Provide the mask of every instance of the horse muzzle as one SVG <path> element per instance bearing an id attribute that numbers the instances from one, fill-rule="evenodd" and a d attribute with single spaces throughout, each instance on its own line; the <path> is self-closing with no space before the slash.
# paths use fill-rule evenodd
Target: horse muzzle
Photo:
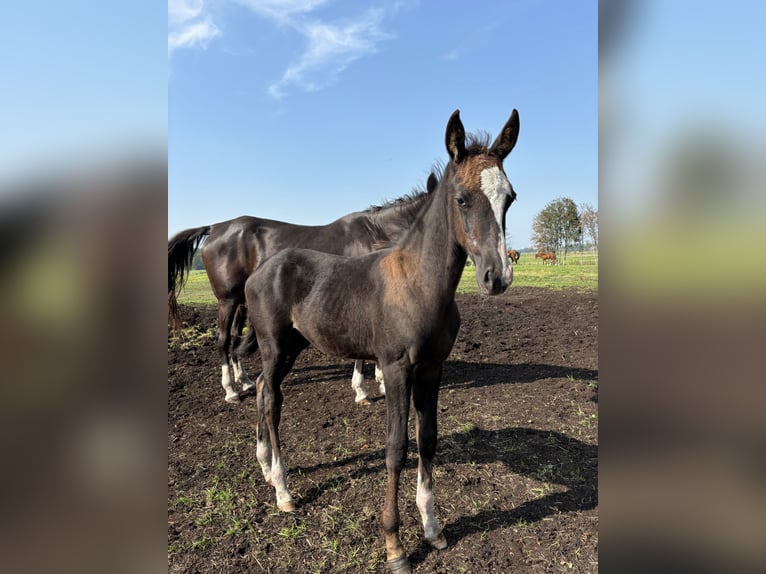
<path id="1" fill-rule="evenodd" d="M 513 276 L 513 270 L 511 266 L 507 266 L 498 273 L 494 267 L 487 268 L 481 276 L 477 276 L 477 280 L 482 294 L 497 295 L 505 292 L 512 282 Z"/>

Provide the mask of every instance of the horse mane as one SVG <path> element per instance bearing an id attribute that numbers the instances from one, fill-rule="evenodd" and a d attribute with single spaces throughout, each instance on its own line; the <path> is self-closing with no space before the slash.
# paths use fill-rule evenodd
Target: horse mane
<path id="1" fill-rule="evenodd" d="M 466 135 L 466 150 L 469 155 L 484 153 L 489 150 L 491 143 L 491 134 L 484 130 L 478 130 L 478 131 L 470 133 Z"/>
<path id="2" fill-rule="evenodd" d="M 436 177 L 437 185 L 428 186 L 418 185 L 410 193 L 398 198 L 376 206 L 370 206 L 365 213 L 368 222 L 370 234 L 374 239 L 374 249 L 380 249 L 389 247 L 404 235 L 424 205 L 433 194 L 443 174 L 443 167 L 439 164 L 435 164 L 432 168 L 429 181 Z"/>
<path id="3" fill-rule="evenodd" d="M 368 215 L 373 215 L 379 211 L 389 209 L 394 207 L 405 208 L 428 196 L 431 192 L 426 189 L 425 184 L 418 184 L 407 194 L 392 200 L 388 200 L 380 205 L 372 205 L 367 209 Z M 442 179 L 444 168 L 439 161 L 431 167 L 431 173 L 436 177 L 437 182 Z"/>

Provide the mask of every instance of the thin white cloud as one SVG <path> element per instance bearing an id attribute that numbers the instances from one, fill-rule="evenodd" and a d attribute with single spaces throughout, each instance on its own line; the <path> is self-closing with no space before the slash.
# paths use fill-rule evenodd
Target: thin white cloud
<path id="1" fill-rule="evenodd" d="M 331 24 L 317 21 L 299 25 L 297 30 L 306 37 L 308 43 L 306 49 L 297 62 L 289 66 L 280 80 L 272 84 L 267 91 L 276 99 L 283 97 L 286 88 L 292 85 L 308 91 L 315 91 L 323 88 L 337 80 L 338 75 L 357 59 L 375 53 L 379 42 L 391 37 L 380 28 L 384 12 L 378 10 L 370 10 L 359 18 L 341 25 Z"/>
<path id="2" fill-rule="evenodd" d="M 377 52 L 379 43 L 392 36 L 382 29 L 383 9 L 371 9 L 350 19 L 329 21 L 316 15 L 331 0 L 227 0 L 244 7 L 279 26 L 291 28 L 306 40 L 305 49 L 287 68 L 280 79 L 270 85 L 267 92 L 276 99 L 282 98 L 290 87 L 311 91 L 319 90 L 335 82 L 340 74 L 355 60 Z M 170 54 L 181 48 L 206 48 L 209 42 L 222 34 L 205 5 L 206 0 L 168 0 L 168 48 Z M 399 10 L 397 5 L 390 10 Z"/>
<path id="3" fill-rule="evenodd" d="M 203 0 L 168 0 L 168 22 L 171 27 L 184 23 L 195 18 L 201 14 L 204 5 Z"/>
<path id="4" fill-rule="evenodd" d="M 234 2 L 247 7 L 253 11 L 261 15 L 269 18 L 281 24 L 290 24 L 293 17 L 313 12 L 318 8 L 328 3 L 328 0 L 233 0 Z"/>
<path id="5" fill-rule="evenodd" d="M 168 48 L 170 55 L 179 48 L 206 47 L 211 40 L 220 35 L 220 31 L 213 21 L 211 15 L 204 12 L 204 0 L 168 0 Z"/>
<path id="6" fill-rule="evenodd" d="M 179 30 L 169 33 L 168 38 L 168 48 L 170 53 L 179 48 L 188 48 L 198 46 L 205 48 L 210 40 L 220 35 L 220 31 L 208 16 L 203 20 L 184 25 Z"/>

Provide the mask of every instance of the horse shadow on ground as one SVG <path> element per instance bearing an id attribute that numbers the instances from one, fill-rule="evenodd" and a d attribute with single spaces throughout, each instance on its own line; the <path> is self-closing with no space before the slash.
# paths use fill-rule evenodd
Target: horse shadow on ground
<path id="1" fill-rule="evenodd" d="M 476 429 L 452 434 L 440 439 L 436 464 L 464 464 L 502 462 L 509 471 L 544 483 L 564 486 L 565 490 L 551 492 L 525 502 L 512 509 L 490 508 L 471 514 L 466 513 L 455 521 L 444 525 L 445 534 L 451 546 L 468 536 L 522 524 L 530 524 L 555 514 L 588 510 L 597 507 L 598 447 L 557 432 L 518 427 L 511 427 L 495 431 Z M 433 549 L 423 540 L 409 557 L 413 565 L 422 562 Z"/>
<path id="2" fill-rule="evenodd" d="M 436 467 L 446 464 L 467 465 L 502 462 L 508 471 L 546 483 L 565 487 L 564 491 L 553 491 L 524 502 L 512 509 L 494 508 L 483 509 L 473 515 L 467 512 L 455 521 L 442 525 L 450 546 L 471 535 L 523 524 L 533 523 L 555 514 L 588 510 L 596 507 L 598 500 L 597 488 L 598 458 L 597 446 L 583 442 L 556 431 L 549 431 L 520 427 L 510 427 L 498 430 L 484 430 L 476 428 L 463 432 L 457 432 L 440 438 L 434 463 Z M 385 453 L 383 448 L 331 462 L 290 470 L 307 474 L 326 468 L 336 468 L 339 472 L 308 490 L 301 498 L 301 506 L 313 503 L 326 491 L 340 487 L 366 475 L 385 472 Z M 423 540 L 413 551 L 409 557 L 414 566 L 422 562 L 433 549 Z M 415 446 L 411 440 L 406 468 L 417 469 L 417 454 Z M 436 500 L 447 493 L 439 493 L 437 485 Z"/>
<path id="3" fill-rule="evenodd" d="M 521 363 L 515 364 L 472 362 L 460 360 L 446 360 L 442 377 L 441 389 L 461 389 L 476 388 L 498 384 L 510 384 L 529 383 L 552 378 L 564 378 L 580 381 L 598 381 L 598 370 L 566 366 L 536 363 Z M 348 380 L 350 384 L 353 367 L 350 362 L 318 366 L 306 366 L 292 369 L 290 373 L 296 375 L 289 380 L 289 385 L 300 385 L 342 380 Z M 374 363 L 366 361 L 363 371 L 366 381 L 371 381 L 374 377 Z M 311 372 L 311 377 L 300 376 Z"/>

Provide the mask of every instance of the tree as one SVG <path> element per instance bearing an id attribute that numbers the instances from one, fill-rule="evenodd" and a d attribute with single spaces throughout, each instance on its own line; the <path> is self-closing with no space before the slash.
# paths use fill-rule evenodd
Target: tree
<path id="1" fill-rule="evenodd" d="M 595 250 L 598 251 L 598 211 L 596 210 L 590 205 L 586 203 L 581 205 L 580 210 L 580 218 L 582 223 L 584 235 L 590 237 Z"/>
<path id="2" fill-rule="evenodd" d="M 553 251 L 562 262 L 566 262 L 567 251 L 581 239 L 583 230 L 582 224 L 575 202 L 569 198 L 561 197 L 548 203 L 534 219 L 532 241 L 537 251 Z"/>
<path id="3" fill-rule="evenodd" d="M 193 257 L 191 269 L 196 270 L 204 270 L 204 265 L 201 258 L 201 253 L 200 249 L 197 249 L 194 254 Z"/>

